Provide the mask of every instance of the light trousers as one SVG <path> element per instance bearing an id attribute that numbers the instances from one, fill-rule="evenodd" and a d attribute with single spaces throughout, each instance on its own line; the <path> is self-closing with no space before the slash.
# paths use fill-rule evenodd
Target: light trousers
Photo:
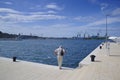
<path id="1" fill-rule="evenodd" d="M 63 67 L 62 66 L 63 56 L 57 56 L 58 64 L 59 68 Z"/>

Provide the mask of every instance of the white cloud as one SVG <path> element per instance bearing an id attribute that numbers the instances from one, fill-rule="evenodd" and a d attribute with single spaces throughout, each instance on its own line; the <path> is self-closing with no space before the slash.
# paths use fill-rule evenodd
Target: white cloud
<path id="1" fill-rule="evenodd" d="M 11 2 L 4 2 L 4 4 L 10 5 L 14 4 Z"/>
<path id="2" fill-rule="evenodd" d="M 43 7 L 40 5 L 33 5 L 35 6 L 31 6 L 30 9 L 35 9 L 39 10 Z"/>
<path id="3" fill-rule="evenodd" d="M 46 11 L 48 12 L 30 12 L 29 14 L 33 15 L 37 15 L 48 14 L 56 14 L 58 12 L 51 10 Z"/>
<path id="4" fill-rule="evenodd" d="M 21 12 L 8 8 L 0 8 L 0 13 L 11 13 L 20 14 Z"/>
<path id="5" fill-rule="evenodd" d="M 56 14 L 58 12 L 52 11 L 54 10 L 49 10 L 48 13 L 52 14 Z"/>
<path id="6" fill-rule="evenodd" d="M 0 8 L 0 14 L 1 12 L 0 16 L 1 15 L 0 17 L 3 21 L 14 22 L 28 22 L 40 20 L 50 20 L 61 19 L 65 19 L 65 16 L 55 15 L 57 14 L 50 14 L 54 12 L 53 11 L 45 12 L 33 12 L 25 13 L 17 11 L 12 9 L 6 8 Z M 2 14 L 2 13 L 4 13 L 4 17 Z"/>
<path id="7" fill-rule="evenodd" d="M 120 8 L 116 8 L 116 9 L 112 11 L 112 14 L 113 16 L 120 15 Z"/>
<path id="8" fill-rule="evenodd" d="M 74 19 L 79 21 L 80 22 L 92 22 L 96 20 L 96 18 L 91 16 L 77 16 L 79 17 L 75 17 Z"/>
<path id="9" fill-rule="evenodd" d="M 64 9 L 58 6 L 58 5 L 54 3 L 49 3 L 51 4 L 48 4 L 44 7 L 47 9 L 57 10 L 61 10 Z"/>
<path id="10" fill-rule="evenodd" d="M 116 16 L 120 16 L 120 7 L 117 7 L 117 8 L 111 4 L 109 3 L 101 3 L 100 6 L 101 6 L 101 10 L 104 15 Z"/>
<path id="11" fill-rule="evenodd" d="M 104 11 L 108 6 L 108 4 L 106 3 L 101 3 L 100 5 L 101 7 L 101 9 L 104 13 Z"/>
<path id="12" fill-rule="evenodd" d="M 40 20 L 45 20 L 58 19 L 64 19 L 65 17 L 64 16 L 54 15 L 48 15 L 50 14 L 46 15 L 24 15 L 14 14 L 10 14 L 1 18 L 6 21 L 7 20 L 9 22 L 30 22 Z"/>
<path id="13" fill-rule="evenodd" d="M 85 25 L 87 27 L 93 26 L 97 26 L 106 24 L 106 19 L 101 19 L 103 20 L 96 21 L 92 23 Z M 120 22 L 120 17 L 109 17 L 108 15 L 107 22 L 109 24 Z"/>
<path id="14" fill-rule="evenodd" d="M 5 1 L 3 0 L 3 1 L 1 0 L 0 3 L 1 3 L 5 5 L 12 5 L 14 3 L 9 1 Z"/>
<path id="15" fill-rule="evenodd" d="M 42 15 L 47 13 L 45 12 L 31 12 L 27 14 L 34 15 Z"/>
<path id="16" fill-rule="evenodd" d="M 104 20 L 97 21 L 86 25 L 86 27 L 92 26 L 96 26 L 105 24 L 105 20 L 103 19 Z"/>

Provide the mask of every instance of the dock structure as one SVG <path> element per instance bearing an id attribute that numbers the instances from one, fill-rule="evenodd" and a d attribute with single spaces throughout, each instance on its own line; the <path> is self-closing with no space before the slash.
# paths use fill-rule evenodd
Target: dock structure
<path id="1" fill-rule="evenodd" d="M 17 60 L 16 62 L 13 62 L 12 59 L 9 59 L 0 57 L 0 80 L 120 80 L 120 44 L 114 43 L 110 43 L 109 48 L 106 48 L 105 45 L 102 45 L 102 47 L 100 50 L 99 46 L 89 55 L 79 63 L 80 67 L 78 68 L 73 69 L 69 68 L 64 68 L 63 66 L 62 70 L 59 70 L 57 66 L 46 65 L 42 64 L 29 62 Z M 93 62 L 91 62 L 90 57 L 90 55 L 95 55 L 95 61 Z"/>

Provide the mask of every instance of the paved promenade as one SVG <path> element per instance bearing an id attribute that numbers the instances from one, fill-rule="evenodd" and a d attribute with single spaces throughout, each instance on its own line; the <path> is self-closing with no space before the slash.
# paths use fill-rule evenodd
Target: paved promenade
<path id="1" fill-rule="evenodd" d="M 0 80 L 120 80 L 120 44 L 112 43 L 110 43 L 109 51 L 104 44 L 102 47 L 102 49 L 97 48 L 80 63 L 79 62 L 80 68 L 72 69 L 68 68 L 64 68 L 61 70 L 59 70 L 57 66 L 44 65 L 42 64 L 35 63 L 23 61 L 12 62 L 12 60 L 10 59 L 0 57 Z M 96 62 L 91 62 L 90 59 L 90 55 L 93 54 L 96 56 L 95 61 Z"/>

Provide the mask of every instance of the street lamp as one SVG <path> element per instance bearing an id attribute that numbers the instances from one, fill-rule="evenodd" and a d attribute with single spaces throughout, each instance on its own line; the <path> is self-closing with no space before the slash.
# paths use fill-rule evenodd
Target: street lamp
<path id="1" fill-rule="evenodd" d="M 107 44 L 108 40 L 108 30 L 107 21 L 107 17 L 110 15 L 106 15 L 106 49 L 108 46 Z"/>

